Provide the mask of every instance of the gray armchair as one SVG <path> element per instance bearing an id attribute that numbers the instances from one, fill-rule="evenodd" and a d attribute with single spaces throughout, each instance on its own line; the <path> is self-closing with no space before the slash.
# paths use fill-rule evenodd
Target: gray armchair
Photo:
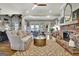
<path id="1" fill-rule="evenodd" d="M 32 40 L 31 41 L 31 36 L 28 36 L 27 38 L 27 36 L 22 39 L 19 38 L 19 37 L 12 34 L 11 35 L 11 31 L 8 31 L 6 32 L 9 39 L 10 45 L 12 50 L 26 50 L 24 49 L 28 48 L 29 45 Z"/>

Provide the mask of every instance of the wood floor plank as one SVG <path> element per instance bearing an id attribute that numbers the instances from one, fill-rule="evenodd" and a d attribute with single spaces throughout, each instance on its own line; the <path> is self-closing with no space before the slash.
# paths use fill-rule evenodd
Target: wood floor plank
<path id="1" fill-rule="evenodd" d="M 10 48 L 10 44 L 9 41 L 3 41 L 5 42 L 0 42 L 0 52 L 8 56 L 14 55 L 13 54 L 17 51 L 15 51 Z"/>

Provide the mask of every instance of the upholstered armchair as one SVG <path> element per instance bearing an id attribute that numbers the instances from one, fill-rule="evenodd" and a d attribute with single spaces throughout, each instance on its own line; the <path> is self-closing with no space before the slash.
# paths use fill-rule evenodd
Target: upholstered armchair
<path id="1" fill-rule="evenodd" d="M 29 45 L 32 40 L 31 41 L 31 36 L 27 36 L 22 39 L 19 38 L 19 37 L 12 34 L 11 31 L 6 31 L 10 44 L 12 50 L 23 50 L 27 49 Z"/>

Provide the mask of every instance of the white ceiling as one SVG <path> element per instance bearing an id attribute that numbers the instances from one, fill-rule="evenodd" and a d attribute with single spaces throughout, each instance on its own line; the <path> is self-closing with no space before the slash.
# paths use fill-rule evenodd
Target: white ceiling
<path id="1" fill-rule="evenodd" d="M 33 3 L 0 3 L 0 8 L 1 8 L 1 11 L 0 12 L 1 14 L 25 14 L 25 15 L 37 15 L 41 13 L 41 14 L 47 14 L 52 16 L 59 16 L 61 12 L 60 9 L 64 3 L 47 3 L 47 7 L 44 7 L 44 8 L 38 8 L 34 10 L 31 9 L 33 8 L 34 4 Z M 74 11 L 75 9 L 79 8 L 79 4 L 78 3 L 71 3 Z M 50 11 L 50 14 L 49 11 Z M 51 11 L 50 11 L 51 10 Z"/>

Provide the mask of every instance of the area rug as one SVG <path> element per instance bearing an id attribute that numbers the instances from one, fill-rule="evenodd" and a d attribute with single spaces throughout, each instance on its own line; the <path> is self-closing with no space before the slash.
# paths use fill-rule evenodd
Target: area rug
<path id="1" fill-rule="evenodd" d="M 15 56 L 70 56 L 72 55 L 68 52 L 66 50 L 56 43 L 56 41 L 55 41 L 51 39 L 49 40 L 47 40 L 46 45 L 47 46 L 41 47 L 35 46 L 33 42 L 33 40 L 30 46 L 29 45 L 29 49 L 27 49 L 24 51 L 18 51 L 12 55 Z"/>

